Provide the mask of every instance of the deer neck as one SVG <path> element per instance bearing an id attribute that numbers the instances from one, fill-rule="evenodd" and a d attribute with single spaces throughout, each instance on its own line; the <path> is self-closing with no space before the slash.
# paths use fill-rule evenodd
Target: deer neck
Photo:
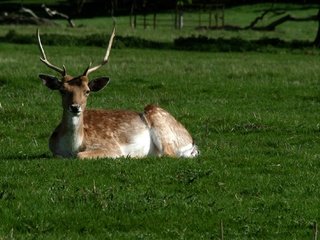
<path id="1" fill-rule="evenodd" d="M 80 115 L 75 115 L 65 110 L 63 113 L 62 119 L 62 123 L 64 127 L 64 130 L 67 132 L 75 134 L 83 132 L 83 113 L 79 114 Z"/>
<path id="2" fill-rule="evenodd" d="M 64 111 L 63 114 L 61 125 L 60 124 L 61 129 L 60 144 L 60 149 L 63 149 L 63 152 L 69 152 L 71 156 L 79 152 L 83 146 L 84 140 L 83 114 L 84 113 L 82 113 L 78 115 L 74 115 L 67 111 Z"/>

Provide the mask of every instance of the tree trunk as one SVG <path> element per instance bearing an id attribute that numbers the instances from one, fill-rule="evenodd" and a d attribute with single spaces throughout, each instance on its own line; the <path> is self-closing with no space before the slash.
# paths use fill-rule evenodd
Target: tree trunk
<path id="1" fill-rule="evenodd" d="M 314 45 L 319 48 L 320 48 L 320 8 L 317 15 L 318 25 L 318 29 L 316 37 L 314 41 Z"/>

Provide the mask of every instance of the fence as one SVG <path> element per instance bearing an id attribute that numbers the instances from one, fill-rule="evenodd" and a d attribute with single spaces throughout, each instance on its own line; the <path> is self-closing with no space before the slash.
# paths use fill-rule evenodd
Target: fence
<path id="1" fill-rule="evenodd" d="M 224 28 L 224 17 L 225 19 L 224 8 L 225 8 L 224 4 L 197 4 L 199 5 L 177 6 L 176 5 L 176 9 L 168 13 L 163 13 L 159 14 L 155 8 L 144 8 L 138 9 L 132 8 L 130 16 L 130 26 L 134 29 L 139 27 L 143 27 L 145 29 L 151 27 L 155 29 L 158 27 L 171 27 L 177 29 L 182 29 L 187 27 L 198 28 Z"/>

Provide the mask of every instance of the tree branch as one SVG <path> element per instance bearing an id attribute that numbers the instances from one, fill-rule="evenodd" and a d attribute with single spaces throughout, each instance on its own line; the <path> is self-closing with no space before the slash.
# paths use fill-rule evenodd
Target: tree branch
<path id="1" fill-rule="evenodd" d="M 262 21 L 265 16 L 269 13 L 271 12 L 275 14 L 273 15 L 277 15 L 285 13 L 284 11 L 278 11 L 274 10 L 271 8 L 266 10 L 261 14 L 261 15 L 256 18 L 247 26 L 242 29 L 253 29 L 259 21 Z"/>
<path id="2" fill-rule="evenodd" d="M 271 31 L 275 30 L 277 26 L 282 24 L 288 21 L 300 22 L 305 21 L 316 21 L 318 18 L 318 16 L 316 15 L 305 17 L 295 17 L 289 14 L 286 15 L 276 20 L 265 26 L 257 27 L 255 25 L 257 21 L 257 19 L 262 17 L 265 16 L 266 12 L 260 17 L 259 17 L 248 26 L 243 29 L 261 30 L 270 31 Z"/>
<path id="3" fill-rule="evenodd" d="M 51 10 L 51 9 L 47 7 L 43 4 L 42 7 L 50 17 L 57 16 L 63 18 L 67 20 L 71 28 L 75 27 L 75 25 L 72 19 L 67 15 L 59 12 L 55 10 Z"/>
<path id="4" fill-rule="evenodd" d="M 23 7 L 21 7 L 21 10 L 20 8 L 19 12 L 24 13 L 26 13 L 32 17 L 36 19 L 39 19 L 39 17 L 30 9 Z"/>

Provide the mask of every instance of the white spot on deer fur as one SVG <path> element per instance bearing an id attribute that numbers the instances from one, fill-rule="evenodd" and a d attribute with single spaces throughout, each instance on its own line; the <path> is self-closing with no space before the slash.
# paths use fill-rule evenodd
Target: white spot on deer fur
<path id="1" fill-rule="evenodd" d="M 71 113 L 69 114 L 71 115 L 68 119 L 68 128 L 73 130 L 77 130 L 78 127 L 79 129 L 80 121 L 80 113 L 79 115 L 75 115 Z"/>
<path id="2" fill-rule="evenodd" d="M 140 133 L 140 134 L 133 136 L 129 144 L 123 145 L 121 145 L 121 149 L 122 153 L 124 156 L 135 157 L 141 157 L 155 154 L 155 149 L 153 143 L 151 139 L 150 133 L 148 129 L 144 130 Z"/>

